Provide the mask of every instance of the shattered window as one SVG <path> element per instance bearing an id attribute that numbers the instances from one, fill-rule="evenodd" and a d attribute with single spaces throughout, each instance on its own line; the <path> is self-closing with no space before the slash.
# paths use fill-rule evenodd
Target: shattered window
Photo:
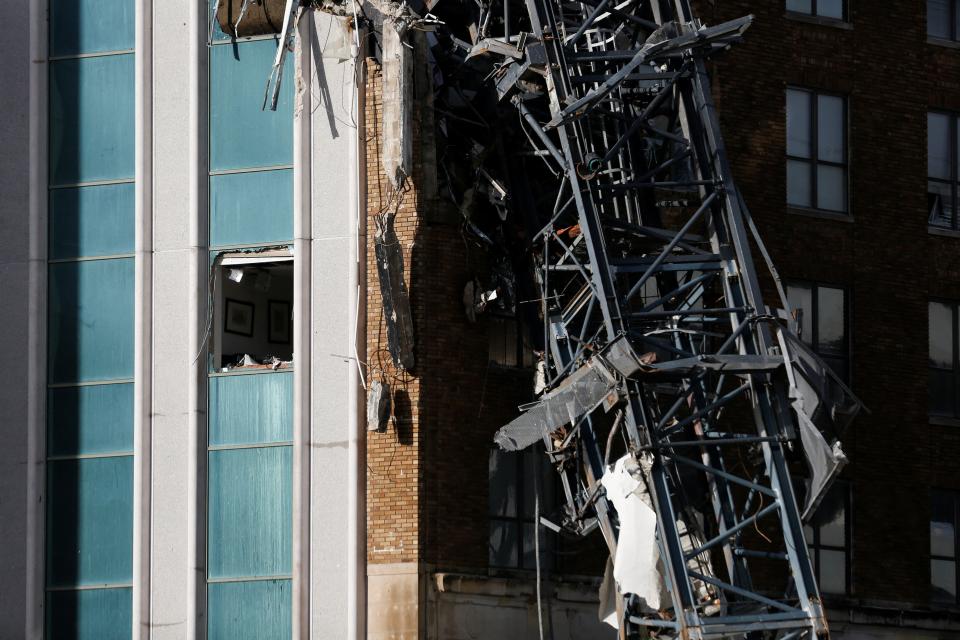
<path id="1" fill-rule="evenodd" d="M 955 492 L 934 491 L 931 496 L 930 541 L 931 599 L 936 602 L 952 604 L 956 603 L 958 591 L 957 553 L 958 541 L 956 531 L 958 516 L 958 496 Z"/>
<path id="2" fill-rule="evenodd" d="M 792 206 L 838 212 L 847 212 L 847 168 L 846 101 L 844 97 L 795 88 L 788 88 L 786 93 L 787 133 L 787 203 Z"/>
<path id="3" fill-rule="evenodd" d="M 536 488 L 540 491 L 539 499 L 541 516 L 550 517 L 555 505 L 557 474 L 549 464 L 541 447 L 530 447 L 520 452 L 505 452 L 497 448 L 490 450 L 488 471 L 489 493 L 489 547 L 488 560 L 491 568 L 536 569 L 535 517 L 536 505 Z M 554 532 L 540 527 L 540 558 L 541 568 L 552 568 L 556 540 Z"/>
<path id="4" fill-rule="evenodd" d="M 958 312 L 957 303 L 942 301 L 931 301 L 928 305 L 929 347 L 928 351 L 929 401 L 929 414 L 933 416 L 960 417 L 960 357 L 958 357 Z"/>
<path id="5" fill-rule="evenodd" d="M 957 41 L 960 37 L 960 0 L 927 0 L 927 35 L 931 38 Z"/>
<path id="6" fill-rule="evenodd" d="M 788 284 L 787 295 L 791 308 L 798 316 L 801 339 L 819 355 L 843 381 L 847 381 L 849 373 L 848 313 L 845 288 L 805 282 Z"/>
<path id="7" fill-rule="evenodd" d="M 958 147 L 960 147 L 960 128 L 957 123 L 959 118 L 954 114 L 928 112 L 927 120 L 928 224 L 933 227 L 952 229 L 960 229 L 960 221 L 957 216 L 958 188 L 960 181 L 960 163 L 958 163 Z"/>
<path id="8" fill-rule="evenodd" d="M 507 367 L 532 367 L 534 363 L 534 356 L 529 337 L 529 331 L 527 327 L 518 316 L 496 315 L 490 315 L 488 319 L 488 353 L 489 361 L 495 364 Z"/>
<path id="9" fill-rule="evenodd" d="M 802 14 L 843 20 L 845 17 L 846 4 L 845 0 L 786 0 L 786 7 L 787 11 Z"/>
<path id="10" fill-rule="evenodd" d="M 850 484 L 839 480 L 834 483 L 825 496 L 809 524 L 803 528 L 818 585 L 822 593 L 842 595 L 848 593 L 849 589 L 850 494 Z"/>

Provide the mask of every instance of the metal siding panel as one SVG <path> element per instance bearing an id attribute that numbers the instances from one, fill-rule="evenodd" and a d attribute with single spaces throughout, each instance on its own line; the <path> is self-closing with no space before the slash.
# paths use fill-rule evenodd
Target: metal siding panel
<path id="1" fill-rule="evenodd" d="M 292 164 L 293 116 L 294 56 L 285 56 L 284 78 L 276 111 L 262 110 L 264 93 L 277 47 L 275 40 L 260 40 L 232 45 L 220 45 L 211 47 L 210 70 L 210 166 L 213 171 L 229 169 Z"/>
<path id="2" fill-rule="evenodd" d="M 292 440 L 293 434 L 292 416 L 293 408 L 293 373 L 289 372 L 214 377 L 210 379 L 210 433 L 209 442 L 211 446 L 281 442 Z"/>
<path id="3" fill-rule="evenodd" d="M 131 378 L 133 374 L 134 274 L 134 258 L 123 258 L 80 262 L 51 264 L 49 268 L 50 281 L 49 304 L 49 337 L 48 352 L 51 381 L 55 383 Z"/>
<path id="4" fill-rule="evenodd" d="M 50 56 L 61 56 L 133 49 L 135 40 L 134 23 L 134 3 L 130 0 L 50 0 Z"/>
<path id="5" fill-rule="evenodd" d="M 127 588 L 60 591 L 48 593 L 47 632 L 45 636 L 52 639 L 91 640 L 128 640 L 132 634 L 132 590 Z"/>
<path id="6" fill-rule="evenodd" d="M 291 446 L 222 450 L 209 452 L 208 572 L 211 578 L 288 575 L 291 570 L 292 509 Z"/>
<path id="7" fill-rule="evenodd" d="M 288 640 L 292 636 L 291 615 L 291 580 L 265 580 L 261 581 L 218 583 L 208 585 L 208 640 Z"/>
<path id="8" fill-rule="evenodd" d="M 127 179 L 134 177 L 134 54 L 61 60 L 50 63 L 50 185 L 61 185 L 100 180 Z"/>
<path id="9" fill-rule="evenodd" d="M 61 259 L 134 253 L 135 216 L 134 195 L 136 186 L 132 183 L 56 189 L 50 192 L 50 259 Z"/>
<path id="10" fill-rule="evenodd" d="M 82 455 L 109 453 L 133 452 L 133 383 L 124 383 L 60 388 L 50 389 L 48 396 L 48 431 L 47 448 L 49 456 Z"/>
<path id="11" fill-rule="evenodd" d="M 244 244 L 262 244 L 291 241 L 293 236 L 293 195 L 293 170 L 272 170 L 266 171 L 212 176 L 210 180 L 211 216 L 211 242 L 213 246 L 228 246 Z"/>
<path id="12" fill-rule="evenodd" d="M 47 546 L 47 586 L 65 587 L 130 583 L 132 578 L 133 456 L 48 461 Z"/>

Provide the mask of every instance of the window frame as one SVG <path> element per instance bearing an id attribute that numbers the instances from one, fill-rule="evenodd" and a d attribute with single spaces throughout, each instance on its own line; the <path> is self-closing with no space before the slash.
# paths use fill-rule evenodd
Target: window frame
<path id="1" fill-rule="evenodd" d="M 960 332 L 960 302 L 942 298 L 930 298 L 928 302 L 946 305 L 951 309 L 951 325 L 950 334 L 952 342 L 952 368 L 948 369 L 931 365 L 929 350 L 930 328 L 929 324 L 930 316 L 930 311 L 928 303 L 928 395 L 930 387 L 930 372 L 934 370 L 944 372 L 951 372 L 953 379 L 953 412 L 949 415 L 940 414 L 931 412 L 928 400 L 928 418 L 954 420 L 960 419 Z"/>
<path id="2" fill-rule="evenodd" d="M 808 344 L 801 335 L 800 339 L 806 344 L 819 356 L 826 359 L 837 359 L 842 358 L 846 363 L 846 376 L 839 376 L 849 386 L 851 382 L 850 375 L 852 368 L 852 345 L 851 330 L 852 326 L 850 294 L 850 287 L 845 285 L 814 280 L 789 279 L 785 281 L 788 297 L 790 287 L 798 287 L 808 288 L 811 293 L 811 340 Z M 835 289 L 843 292 L 843 300 L 844 344 L 842 351 L 822 351 L 819 342 L 819 296 L 817 291 L 821 288 Z"/>
<path id="3" fill-rule="evenodd" d="M 849 4 L 848 0 L 841 0 L 842 7 L 841 12 L 841 17 L 827 16 L 819 14 L 817 8 L 818 0 L 810 0 L 811 4 L 811 12 L 798 11 L 793 9 L 785 8 L 787 15 L 793 15 L 809 17 L 825 20 L 841 22 L 846 22 L 848 19 L 848 14 Z"/>
<path id="4" fill-rule="evenodd" d="M 852 593 L 852 516 L 852 506 L 853 500 L 852 485 L 849 481 L 837 479 L 827 491 L 835 491 L 841 490 L 843 499 L 844 546 L 827 545 L 820 542 L 820 525 L 806 524 L 813 531 L 812 540 L 805 540 L 813 565 L 814 574 L 818 589 L 823 595 L 845 597 Z M 821 550 L 832 551 L 838 551 L 844 553 L 844 589 L 842 593 L 826 592 L 821 589 L 821 569 L 820 554 Z"/>
<path id="5" fill-rule="evenodd" d="M 960 0 L 948 0 L 949 4 L 949 36 L 945 38 L 943 36 L 933 35 L 929 32 L 929 12 L 930 0 L 925 3 L 925 34 L 928 39 L 938 43 L 943 42 L 956 43 L 960 43 L 960 25 L 958 25 L 958 19 L 960 19 Z"/>
<path id="6" fill-rule="evenodd" d="M 515 490 L 515 510 L 513 515 L 501 515 L 493 514 L 488 501 L 487 516 L 488 570 L 492 572 L 517 571 L 534 571 L 536 559 L 534 557 L 534 566 L 525 566 L 525 525 L 539 526 L 534 517 L 526 517 L 527 500 L 531 499 L 533 488 L 526 485 L 525 480 L 527 471 L 525 467 L 526 459 L 525 452 L 501 452 L 514 458 Z M 515 564 L 495 564 L 490 556 L 489 546 L 492 533 L 492 524 L 497 522 L 516 525 L 517 534 L 517 559 Z M 541 533 L 540 551 L 544 558 L 549 558 L 548 562 L 541 561 L 541 566 L 545 565 L 552 571 L 558 570 L 556 553 L 557 547 L 556 540 L 548 542 L 548 536 L 552 533 L 548 529 Z M 539 461 L 539 470 L 541 476 L 549 475 L 543 471 L 552 472 L 549 466 L 544 469 L 545 457 L 540 448 L 534 448 L 534 454 Z M 493 446 L 488 453 L 488 473 L 487 484 L 489 493 L 492 479 L 489 473 L 489 458 L 497 449 Z M 553 504 L 545 505 L 541 501 L 541 517 L 544 513 L 544 506 L 549 510 L 553 508 Z M 551 481 L 555 481 L 556 472 L 551 474 Z M 543 493 L 541 485 L 541 498 Z"/>
<path id="7" fill-rule="evenodd" d="M 510 313 L 494 311 L 488 313 L 487 331 L 488 352 L 487 357 L 488 363 L 492 366 L 510 370 L 527 370 L 534 366 L 536 361 L 529 334 L 529 326 L 524 322 L 520 313 Z M 514 324 L 516 343 L 515 363 L 511 364 L 501 362 L 494 358 L 491 349 L 495 330 L 495 323 L 510 323 Z"/>
<path id="8" fill-rule="evenodd" d="M 940 494 L 949 498 L 953 505 L 954 515 L 954 541 L 954 553 L 953 557 L 942 556 L 933 554 L 928 539 L 928 569 L 930 576 L 928 583 L 930 590 L 930 602 L 935 605 L 950 607 L 956 607 L 960 602 L 960 535 L 957 528 L 960 523 L 960 493 L 954 490 L 932 488 L 930 495 L 930 504 L 931 512 L 927 522 L 932 525 L 932 507 L 934 495 Z M 933 560 L 948 561 L 954 563 L 955 583 L 955 593 L 953 601 L 933 599 L 932 564 Z"/>
<path id="9" fill-rule="evenodd" d="M 812 211 L 833 216 L 851 217 L 849 129 L 849 111 L 848 96 L 845 94 L 788 84 L 784 92 L 785 102 L 785 116 L 788 116 L 786 96 L 789 91 L 803 92 L 810 96 L 810 137 L 808 141 L 810 149 L 810 156 L 806 158 L 789 154 L 787 150 L 789 145 L 785 144 L 785 157 L 787 161 L 802 162 L 810 167 L 809 193 L 810 205 L 790 203 L 788 191 L 785 198 L 788 207 L 804 211 Z M 843 108 L 842 117 L 842 127 L 843 163 L 819 159 L 819 111 L 818 96 L 827 96 L 841 99 Z M 817 169 L 821 165 L 843 169 L 844 198 L 844 209 L 840 210 L 829 209 L 819 206 Z"/>
<path id="10" fill-rule="evenodd" d="M 960 231 L 960 212 L 957 211 L 960 198 L 960 140 L 957 139 L 960 135 L 960 114 L 942 109 L 927 109 L 928 123 L 931 113 L 948 117 L 948 137 L 950 164 L 950 171 L 952 178 L 945 179 L 930 177 L 929 154 L 927 160 L 926 180 L 928 184 L 927 189 L 928 199 L 930 193 L 929 186 L 931 182 L 943 185 L 948 185 L 950 189 L 952 213 L 949 225 L 932 224 L 932 210 L 928 207 L 927 225 L 929 229 Z M 927 129 L 927 144 L 929 149 L 930 132 L 928 124 Z M 960 0 L 956 0 L 955 5 Z"/>

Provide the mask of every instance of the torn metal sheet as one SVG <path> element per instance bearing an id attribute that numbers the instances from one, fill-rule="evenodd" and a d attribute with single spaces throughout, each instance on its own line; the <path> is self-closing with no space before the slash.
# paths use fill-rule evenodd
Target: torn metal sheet
<path id="1" fill-rule="evenodd" d="M 285 13 L 273 65 L 267 80 L 262 108 L 266 109 L 269 101 L 269 109 L 276 112 L 282 80 L 285 59 L 287 54 L 293 47 L 293 41 L 296 36 L 296 26 L 299 14 L 298 8 L 299 4 L 298 0 L 286 0 Z"/>
<path id="2" fill-rule="evenodd" d="M 614 561 L 613 576 L 621 593 L 634 594 L 640 599 L 641 610 L 656 612 L 661 608 L 661 595 L 664 590 L 663 577 L 659 569 L 660 557 L 657 540 L 657 515 L 641 494 L 646 494 L 640 469 L 632 455 L 628 454 L 617 460 L 612 470 L 608 470 L 600 479 L 607 496 L 616 508 L 620 523 L 618 544 Z"/>
<path id="3" fill-rule="evenodd" d="M 390 414 L 391 408 L 390 388 L 388 383 L 375 380 L 371 382 L 367 390 L 367 430 L 373 432 L 380 432 L 385 431 Z"/>
<path id="4" fill-rule="evenodd" d="M 546 394 L 534 406 L 499 430 L 494 436 L 494 440 L 504 451 L 516 451 L 528 447 L 566 424 L 574 423 L 579 418 L 605 402 L 616 387 L 616 379 L 599 361 L 594 360 L 566 378 L 561 386 Z"/>
<path id="5" fill-rule="evenodd" d="M 402 18 L 385 19 L 382 28 L 383 65 L 382 69 L 383 131 L 383 147 L 381 153 L 381 160 L 385 173 L 396 189 L 411 175 L 412 167 L 411 115 L 412 111 L 412 65 L 413 53 L 405 41 L 405 35 L 408 30 L 408 22 Z"/>
<path id="6" fill-rule="evenodd" d="M 402 248 L 394 230 L 391 219 L 378 225 L 375 237 L 375 253 L 377 260 L 377 268 L 388 338 L 388 347 L 395 366 L 410 371 L 414 366 L 414 337 L 413 322 L 407 289 L 404 277 Z"/>

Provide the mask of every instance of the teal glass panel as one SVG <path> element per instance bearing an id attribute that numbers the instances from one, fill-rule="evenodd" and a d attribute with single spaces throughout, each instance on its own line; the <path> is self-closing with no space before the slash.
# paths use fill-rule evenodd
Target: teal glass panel
<path id="1" fill-rule="evenodd" d="M 228 246 L 242 244 L 261 244 L 290 241 L 293 236 L 293 181 L 292 169 L 210 176 L 211 218 L 211 242 L 213 246 Z"/>
<path id="2" fill-rule="evenodd" d="M 292 440 L 293 386 L 293 372 L 210 377 L 209 400 L 209 442 L 211 446 L 281 442 Z"/>
<path id="3" fill-rule="evenodd" d="M 61 56 L 133 49 L 135 40 L 134 19 L 135 3 L 131 0 L 51 0 L 49 4 L 50 10 L 50 56 Z"/>
<path id="4" fill-rule="evenodd" d="M 91 181 L 134 178 L 134 54 L 125 54 L 100 57 L 61 60 L 50 63 L 50 185 L 65 185 Z"/>
<path id="5" fill-rule="evenodd" d="M 51 587 L 105 585 L 130 583 L 132 577 L 133 487 L 133 456 L 112 457 L 49 461 L 48 466 L 47 534 L 47 583 Z"/>
<path id="6" fill-rule="evenodd" d="M 294 80 L 293 55 L 287 55 L 277 110 L 262 109 L 267 80 L 271 70 L 277 47 L 276 41 L 269 39 L 214 46 L 210 50 L 210 168 L 217 170 L 292 164 L 293 119 L 292 114 Z"/>
<path id="7" fill-rule="evenodd" d="M 208 640 L 287 640 L 292 636 L 291 607 L 291 580 L 263 580 L 259 581 L 216 583 L 208 584 Z"/>
<path id="8" fill-rule="evenodd" d="M 55 383 L 129 378 L 133 376 L 134 344 L 133 330 L 134 318 L 134 258 L 125 258 L 51 264 L 49 268 L 49 341 L 48 345 L 50 380 Z"/>
<path id="9" fill-rule="evenodd" d="M 126 452 L 133 452 L 133 383 L 54 388 L 48 391 L 48 425 L 47 452 L 49 456 L 81 455 Z"/>
<path id="10" fill-rule="evenodd" d="M 291 571 L 292 499 L 291 446 L 218 450 L 209 452 L 208 572 L 210 578 L 286 575 Z"/>
<path id="11" fill-rule="evenodd" d="M 133 253 L 135 234 L 135 185 L 131 183 L 55 189 L 50 192 L 50 259 L 56 259 L 102 256 Z"/>
<path id="12" fill-rule="evenodd" d="M 56 591 L 47 593 L 47 630 L 46 637 L 52 640 L 129 640 L 132 636 L 132 588 L 111 588 L 74 591 Z"/>

